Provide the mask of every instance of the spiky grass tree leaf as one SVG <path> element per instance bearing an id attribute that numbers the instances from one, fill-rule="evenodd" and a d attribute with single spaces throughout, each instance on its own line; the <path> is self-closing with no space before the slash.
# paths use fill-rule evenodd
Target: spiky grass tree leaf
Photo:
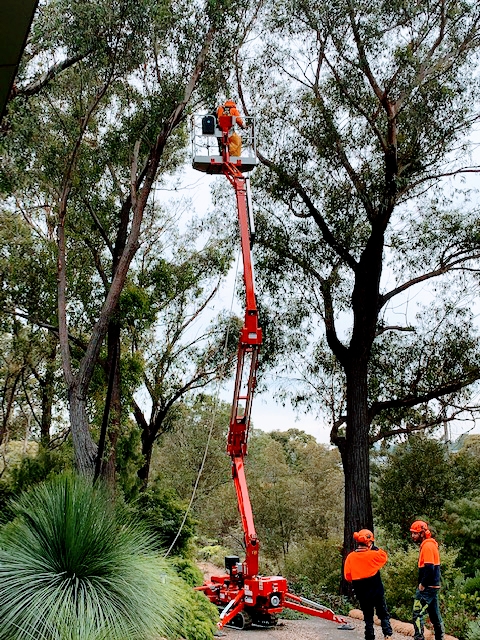
<path id="1" fill-rule="evenodd" d="M 166 562 L 155 554 L 153 541 L 140 525 L 119 521 L 104 489 L 92 486 L 86 479 L 72 475 L 63 475 L 24 494 L 13 506 L 17 518 L 0 531 L 0 640 L 101 640 L 146 639 L 161 636 L 176 637 L 180 632 L 185 587 Z"/>

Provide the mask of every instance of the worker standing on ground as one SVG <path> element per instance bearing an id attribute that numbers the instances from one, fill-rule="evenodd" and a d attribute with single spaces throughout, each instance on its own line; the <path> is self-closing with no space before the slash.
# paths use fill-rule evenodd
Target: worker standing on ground
<path id="1" fill-rule="evenodd" d="M 369 529 L 363 529 L 353 534 L 356 545 L 356 549 L 347 556 L 344 567 L 344 575 L 346 580 L 352 584 L 364 616 L 365 628 L 365 640 L 375 640 L 374 623 L 374 615 L 375 611 L 380 620 L 384 638 L 392 636 L 392 628 L 390 622 L 390 615 L 387 609 L 383 584 L 379 571 L 386 563 L 388 559 L 387 553 L 374 545 L 374 535 Z"/>
<path id="2" fill-rule="evenodd" d="M 219 127 L 222 131 L 228 131 L 228 139 L 229 155 L 234 156 L 241 157 L 242 143 L 240 135 L 234 130 L 232 117 L 235 118 L 235 122 L 241 129 L 246 129 L 246 127 L 239 111 L 236 106 L 236 103 L 232 100 L 226 100 L 225 103 L 217 108 L 217 119 Z M 225 117 L 230 118 L 230 123 Z"/>
<path id="3" fill-rule="evenodd" d="M 424 616 L 427 612 L 434 629 L 435 640 L 444 640 L 444 627 L 438 604 L 438 595 L 440 587 L 441 572 L 440 565 L 440 558 L 437 541 L 433 538 L 426 522 L 418 520 L 412 523 L 410 530 L 413 542 L 420 545 L 420 550 L 418 564 L 419 571 L 418 576 L 418 585 L 415 596 L 413 610 L 414 640 L 424 640 Z"/>

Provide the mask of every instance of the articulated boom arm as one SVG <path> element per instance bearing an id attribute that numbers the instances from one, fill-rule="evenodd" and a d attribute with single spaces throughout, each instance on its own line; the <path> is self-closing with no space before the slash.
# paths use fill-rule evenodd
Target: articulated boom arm
<path id="1" fill-rule="evenodd" d="M 238 628 L 246 628 L 252 625 L 268 626 L 275 625 L 284 607 L 343 624 L 342 628 L 354 628 L 345 624 L 345 620 L 320 604 L 289 593 L 287 580 L 281 576 L 259 576 L 259 543 L 255 529 L 252 510 L 245 476 L 244 461 L 246 453 L 259 353 L 262 341 L 262 331 L 258 324 L 258 312 L 256 303 L 251 255 L 251 245 L 254 234 L 254 228 L 248 181 L 240 170 L 250 170 L 241 157 L 241 146 L 237 156 L 229 156 L 229 141 L 233 149 L 239 149 L 232 140 L 235 123 L 244 128 L 242 120 L 229 115 L 219 115 L 217 121 L 218 127 L 210 128 L 214 117 L 210 115 L 202 117 L 202 135 L 215 137 L 220 144 L 220 156 L 194 158 L 194 167 L 209 173 L 225 175 L 235 189 L 243 264 L 246 304 L 244 323 L 240 333 L 237 358 L 237 367 L 227 444 L 227 451 L 232 461 L 232 474 L 245 538 L 246 558 L 241 564 L 238 556 L 225 556 L 226 576 L 212 576 L 203 586 L 198 587 L 221 611 L 218 627 L 222 628 L 230 623 Z"/>
<path id="2" fill-rule="evenodd" d="M 244 324 L 240 333 L 234 394 L 227 443 L 227 451 L 232 459 L 232 472 L 245 538 L 246 547 L 245 572 L 246 577 L 258 575 L 258 556 L 259 544 L 255 529 L 244 469 L 244 457 L 246 453 L 253 395 L 256 384 L 256 373 L 258 362 L 258 354 L 262 339 L 262 332 L 258 324 L 258 315 L 255 296 L 253 272 L 250 247 L 251 243 L 246 178 L 234 165 L 227 161 L 223 163 L 223 171 L 235 190 L 236 195 L 243 264 L 243 270 L 246 298 L 246 306 Z"/>

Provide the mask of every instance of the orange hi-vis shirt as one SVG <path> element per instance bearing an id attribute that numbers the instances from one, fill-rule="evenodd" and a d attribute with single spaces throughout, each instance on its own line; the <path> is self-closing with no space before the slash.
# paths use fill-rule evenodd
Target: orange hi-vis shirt
<path id="1" fill-rule="evenodd" d="M 436 540 L 432 538 L 426 538 L 421 544 L 418 562 L 419 572 L 419 583 L 426 587 L 430 586 L 437 587 L 440 585 L 440 556 L 438 548 L 438 544 Z"/>
<path id="2" fill-rule="evenodd" d="M 374 576 L 386 563 L 388 559 L 387 553 L 381 549 L 374 550 L 365 548 L 360 548 L 348 554 L 345 562 L 344 569 L 344 575 L 346 580 L 350 582 L 356 580 L 360 580 Z"/>

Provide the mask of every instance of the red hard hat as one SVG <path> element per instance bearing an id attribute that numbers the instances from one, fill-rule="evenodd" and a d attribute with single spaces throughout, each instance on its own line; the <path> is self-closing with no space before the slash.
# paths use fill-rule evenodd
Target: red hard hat
<path id="1" fill-rule="evenodd" d="M 374 536 L 372 532 L 367 529 L 363 529 L 358 532 L 354 532 L 353 536 L 355 541 L 361 544 L 367 544 L 371 542 L 374 542 Z"/>
<path id="2" fill-rule="evenodd" d="M 225 102 L 225 106 L 230 107 L 236 107 L 236 103 L 232 100 L 226 100 Z"/>
<path id="3" fill-rule="evenodd" d="M 410 532 L 420 533 L 422 532 L 426 532 L 428 529 L 428 525 L 425 521 L 419 520 L 413 522 L 410 528 Z"/>

